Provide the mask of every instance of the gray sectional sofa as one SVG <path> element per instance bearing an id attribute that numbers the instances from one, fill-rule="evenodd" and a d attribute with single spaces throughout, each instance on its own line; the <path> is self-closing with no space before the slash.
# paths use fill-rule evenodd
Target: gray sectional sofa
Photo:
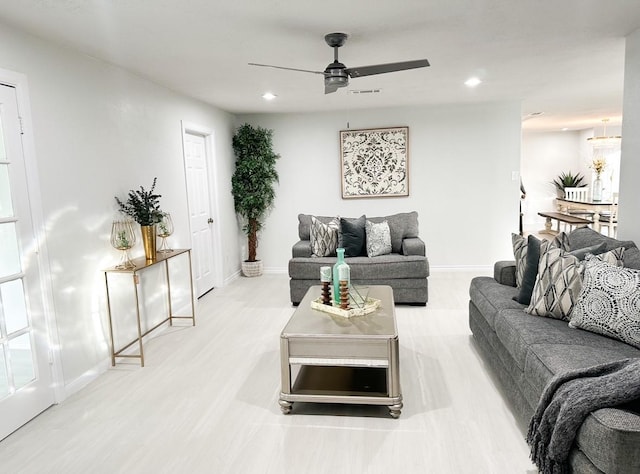
<path id="1" fill-rule="evenodd" d="M 362 256 L 347 257 L 346 261 L 350 266 L 352 283 L 363 285 L 388 285 L 392 287 L 396 304 L 426 305 L 428 298 L 428 286 L 429 266 L 424 242 L 418 235 L 418 212 L 410 212 L 381 217 L 366 217 L 373 222 L 388 221 L 391 237 L 391 253 L 374 257 Z M 300 214 L 298 229 L 299 241 L 292 246 L 292 257 L 289 262 L 290 292 L 291 301 L 295 306 L 301 301 L 310 286 L 319 285 L 320 267 L 333 265 L 336 261 L 336 256 L 318 257 L 312 256 L 311 237 L 311 214 Z M 320 216 L 313 216 L 323 223 L 330 223 L 336 217 Z"/>
<path id="2" fill-rule="evenodd" d="M 570 328 L 566 321 L 528 314 L 523 310 L 526 306 L 514 300 L 520 291 L 515 287 L 515 262 L 505 261 L 495 263 L 494 277 L 475 277 L 470 284 L 469 322 L 475 345 L 494 374 L 520 423 L 525 430 L 534 412 L 544 388 L 551 378 L 558 373 L 622 359 L 640 357 L 640 350 L 626 343 L 588 331 Z M 599 409 L 590 413 L 580 427 L 569 458 L 570 470 L 577 473 L 640 473 L 640 400 L 619 407 Z M 623 242 L 605 237 L 585 227 L 569 234 L 569 249 L 583 248 L 604 241 L 608 250 L 621 246 L 625 246 L 624 266 L 640 268 L 640 253 L 633 242 Z"/>

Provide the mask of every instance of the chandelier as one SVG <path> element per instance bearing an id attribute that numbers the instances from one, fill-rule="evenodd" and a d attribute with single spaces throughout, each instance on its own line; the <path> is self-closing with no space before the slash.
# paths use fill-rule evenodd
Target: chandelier
<path id="1" fill-rule="evenodd" d="M 603 125 L 603 132 L 601 136 L 597 136 L 586 138 L 592 144 L 594 148 L 609 148 L 613 147 L 618 146 L 621 140 L 621 135 L 608 136 L 606 129 L 607 123 L 610 119 L 602 119 Z"/>

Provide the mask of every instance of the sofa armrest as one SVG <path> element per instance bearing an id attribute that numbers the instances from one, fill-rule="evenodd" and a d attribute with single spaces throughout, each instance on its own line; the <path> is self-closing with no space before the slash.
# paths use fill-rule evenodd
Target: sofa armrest
<path id="1" fill-rule="evenodd" d="M 516 277 L 515 279 L 516 270 L 515 261 L 499 261 L 494 264 L 494 277 L 497 282 L 501 284 L 513 287 L 516 287 Z"/>
<path id="2" fill-rule="evenodd" d="M 312 255 L 311 243 L 310 240 L 300 240 L 293 245 L 292 250 L 292 258 L 301 257 L 311 257 Z"/>
<path id="3" fill-rule="evenodd" d="M 426 256 L 426 247 L 424 241 L 418 237 L 413 237 L 409 238 L 404 238 L 402 242 L 402 255 L 409 255 Z"/>

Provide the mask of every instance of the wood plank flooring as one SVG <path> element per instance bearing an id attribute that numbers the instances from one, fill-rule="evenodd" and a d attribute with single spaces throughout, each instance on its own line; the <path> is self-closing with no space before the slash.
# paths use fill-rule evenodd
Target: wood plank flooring
<path id="1" fill-rule="evenodd" d="M 168 328 L 145 345 L 145 369 L 130 361 L 119 365 L 61 404 L 53 407 L 0 443 L 0 471 L 7 473 L 306 473 L 535 473 L 523 435 L 473 345 L 467 321 L 469 280 L 478 273 L 435 271 L 430 278 L 430 301 L 426 307 L 397 306 L 402 389 L 405 404 L 400 419 L 389 418 L 386 408 L 331 405 L 294 405 L 293 415 L 283 415 L 279 408 L 279 333 L 294 310 L 288 299 L 288 278 L 283 275 L 266 275 L 255 279 L 241 278 L 227 287 L 214 290 L 199 301 L 197 327 Z"/>

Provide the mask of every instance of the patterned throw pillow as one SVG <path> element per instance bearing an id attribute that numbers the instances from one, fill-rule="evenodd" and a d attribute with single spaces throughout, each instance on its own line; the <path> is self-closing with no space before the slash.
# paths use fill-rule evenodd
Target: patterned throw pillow
<path id="1" fill-rule="evenodd" d="M 313 257 L 335 256 L 338 243 L 338 238 L 339 222 L 337 218 L 332 220 L 328 224 L 324 224 L 314 216 L 311 217 L 310 238 Z"/>
<path id="2" fill-rule="evenodd" d="M 524 279 L 524 277 L 526 266 L 528 246 L 528 239 L 518 234 L 512 233 L 512 243 L 516 267 L 516 287 L 520 288 Z M 557 234 L 551 242 L 556 247 L 567 251 L 570 249 L 568 235 L 564 232 Z"/>
<path id="3" fill-rule="evenodd" d="M 538 273 L 532 295 L 530 304 L 524 311 L 530 314 L 568 321 L 576 305 L 583 286 L 582 277 L 584 265 L 576 255 L 554 247 L 552 243 L 544 241 L 541 245 Z M 621 247 L 596 257 L 588 256 L 613 265 L 621 265 L 624 248 Z"/>
<path id="4" fill-rule="evenodd" d="M 387 221 L 377 223 L 367 220 L 366 223 L 366 245 L 368 257 L 391 254 L 392 249 L 390 229 Z"/>
<path id="5" fill-rule="evenodd" d="M 525 269 L 527 252 L 528 247 L 527 244 L 527 239 L 520 235 L 512 233 L 512 244 L 516 267 L 516 287 L 520 288 L 522 284 Z"/>
<path id="6" fill-rule="evenodd" d="M 568 326 L 586 330 L 620 340 L 635 347 L 640 349 L 640 271 L 632 269 L 617 267 L 593 258 L 587 261 L 585 270 L 583 288 Z"/>

